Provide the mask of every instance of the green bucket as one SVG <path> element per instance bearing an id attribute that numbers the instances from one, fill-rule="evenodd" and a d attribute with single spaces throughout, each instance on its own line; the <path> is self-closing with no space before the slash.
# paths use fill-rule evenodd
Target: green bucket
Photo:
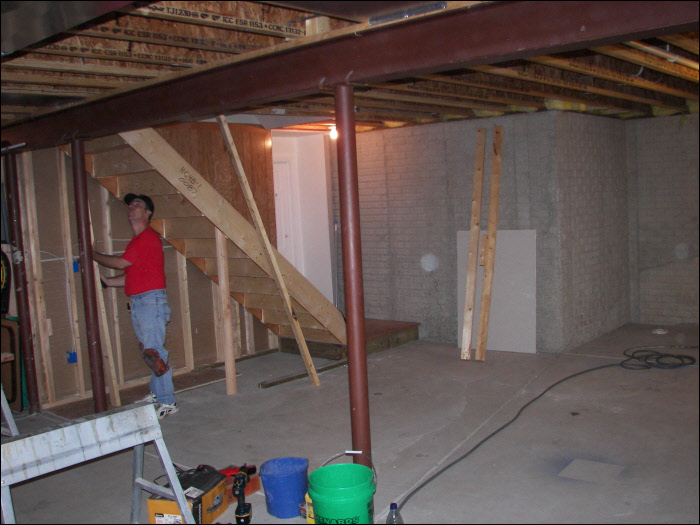
<path id="1" fill-rule="evenodd" d="M 372 524 L 374 516 L 373 496 L 376 490 L 376 475 L 374 470 L 363 465 L 353 464 L 338 464 L 320 467 L 309 475 L 309 496 L 312 501 L 314 520 L 317 524 L 335 523 L 362 524 Z M 354 450 L 334 456 L 331 460 L 346 454 L 355 453 Z"/>

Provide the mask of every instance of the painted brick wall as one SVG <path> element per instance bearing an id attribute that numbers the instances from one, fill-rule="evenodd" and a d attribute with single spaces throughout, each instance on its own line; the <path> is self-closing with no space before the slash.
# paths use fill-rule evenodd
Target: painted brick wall
<path id="1" fill-rule="evenodd" d="M 493 127 L 504 126 L 504 136 L 498 229 L 537 229 L 537 349 L 542 352 L 557 352 L 607 332 L 631 320 L 660 323 L 697 322 L 698 261 L 697 115 L 688 118 L 688 129 L 681 129 L 680 118 L 626 122 L 571 113 L 546 112 L 472 121 L 465 121 L 358 134 L 357 141 L 366 317 L 421 322 L 421 339 L 457 344 L 457 291 L 456 231 L 469 229 L 477 129 L 487 128 L 487 150 L 481 225 L 487 225 Z M 657 244 L 663 244 L 674 256 L 671 267 L 658 266 Z M 338 240 L 339 303 L 342 309 L 342 254 Z M 659 170 L 667 180 L 682 171 L 682 180 L 658 187 Z M 333 176 L 334 216 L 339 221 L 337 176 Z M 675 281 L 676 295 L 664 295 L 671 281 Z M 668 161 L 657 160 L 660 144 Z M 649 202 L 664 196 L 665 205 Z M 683 211 L 675 210 L 679 198 Z M 669 229 L 680 230 L 669 238 Z"/>
<path id="2" fill-rule="evenodd" d="M 579 344 L 621 326 L 630 319 L 630 301 L 627 181 L 625 150 L 625 127 L 623 121 L 561 112 L 557 117 L 556 126 L 557 152 L 556 163 L 559 197 L 559 213 L 561 228 L 562 281 L 563 339 L 564 347 Z"/>
<path id="3" fill-rule="evenodd" d="M 484 230 L 487 224 L 494 125 L 504 126 L 504 140 L 499 210 L 499 229 L 538 229 L 538 248 L 543 254 L 538 260 L 538 294 L 547 300 L 538 303 L 538 319 L 542 319 L 542 330 L 538 329 L 538 338 L 546 348 L 558 348 L 561 343 L 560 289 L 558 264 L 559 246 L 556 181 L 552 167 L 554 155 L 554 120 L 550 113 L 454 123 L 397 129 L 381 132 L 362 133 L 357 136 L 365 311 L 367 317 L 421 322 L 420 334 L 423 339 L 446 342 L 457 342 L 457 292 L 457 274 L 456 231 L 469 229 L 472 197 L 476 134 L 479 128 L 487 129 L 487 148 L 481 224 Z M 339 220 L 337 177 L 333 177 L 334 217 Z M 337 276 L 342 283 L 342 263 Z M 337 256 L 342 262 L 342 253 L 338 245 Z M 338 301 L 342 309 L 342 294 Z"/>
<path id="4" fill-rule="evenodd" d="M 628 146 L 628 162 L 630 177 L 630 192 L 636 204 L 631 220 L 634 295 L 639 299 L 633 311 L 633 320 L 642 323 L 674 324 L 679 323 L 698 323 L 699 314 L 698 273 L 698 209 L 699 205 L 698 176 L 698 114 L 686 116 L 631 121 L 627 123 Z"/>

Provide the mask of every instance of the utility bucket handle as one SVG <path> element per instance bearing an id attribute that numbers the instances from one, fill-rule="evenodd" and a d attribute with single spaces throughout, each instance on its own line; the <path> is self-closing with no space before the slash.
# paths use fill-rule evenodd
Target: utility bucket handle
<path id="1" fill-rule="evenodd" d="M 361 451 L 348 450 L 344 452 L 339 453 L 333 456 L 324 462 L 319 468 L 323 467 L 332 461 L 342 456 L 349 455 L 361 455 L 365 457 L 370 463 L 373 472 L 374 478 L 374 483 L 376 488 L 377 484 L 378 478 L 375 467 L 374 469 L 373 461 L 365 454 Z"/>

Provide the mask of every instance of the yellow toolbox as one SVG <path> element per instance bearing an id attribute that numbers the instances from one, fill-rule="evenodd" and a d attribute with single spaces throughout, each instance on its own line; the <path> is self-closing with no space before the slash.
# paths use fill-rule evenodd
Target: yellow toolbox
<path id="1" fill-rule="evenodd" d="M 181 473 L 178 477 L 196 523 L 203 524 L 210 524 L 228 509 L 229 502 L 226 493 L 226 476 L 209 465 L 201 465 L 195 469 Z M 150 524 L 165 524 L 184 523 L 176 501 L 170 500 L 154 494 L 147 501 L 148 507 Z"/>

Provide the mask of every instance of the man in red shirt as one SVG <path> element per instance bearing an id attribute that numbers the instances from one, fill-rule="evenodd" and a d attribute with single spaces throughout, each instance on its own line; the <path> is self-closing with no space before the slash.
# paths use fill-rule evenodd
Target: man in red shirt
<path id="1" fill-rule="evenodd" d="M 124 197 L 125 203 L 129 206 L 128 219 L 134 231 L 134 235 L 122 256 L 104 254 L 94 251 L 94 260 L 99 264 L 110 268 L 125 271 L 121 275 L 110 277 L 101 276 L 101 280 L 106 286 L 123 287 L 130 301 L 132 322 L 136 335 L 140 342 L 141 355 L 152 371 L 150 385 L 151 393 L 144 400 L 155 402 L 159 419 L 178 411 L 174 393 L 171 368 L 168 364 L 168 351 L 164 348 L 165 336 L 165 328 L 170 319 L 170 311 L 165 290 L 164 255 L 160 236 L 149 224 L 154 211 L 153 201 L 146 195 L 137 195 L 130 193 Z"/>

